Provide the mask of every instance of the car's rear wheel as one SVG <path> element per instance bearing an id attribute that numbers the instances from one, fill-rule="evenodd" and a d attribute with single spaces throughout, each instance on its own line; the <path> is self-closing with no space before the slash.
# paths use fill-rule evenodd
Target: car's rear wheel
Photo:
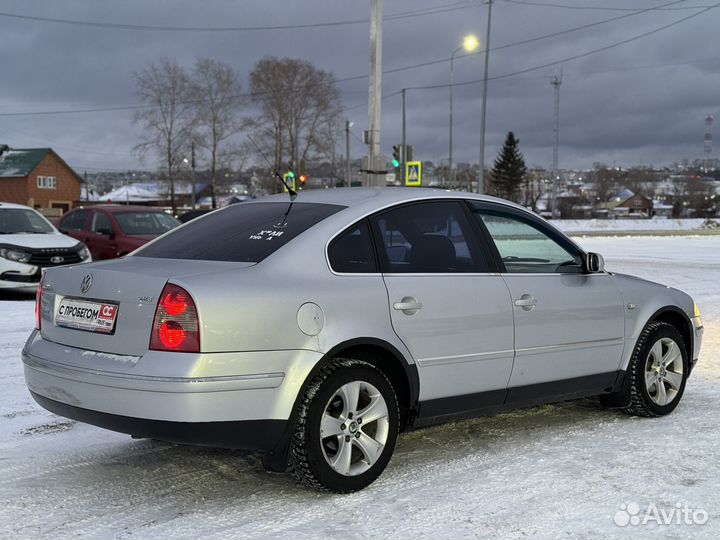
<path id="1" fill-rule="evenodd" d="M 687 350 L 681 334 L 674 326 L 663 322 L 654 322 L 647 325 L 639 338 L 629 363 L 623 390 L 614 399 L 622 405 L 625 412 L 632 415 L 649 417 L 660 416 L 670 413 L 675 409 L 683 395 L 689 370 Z"/>
<path id="2" fill-rule="evenodd" d="M 388 463 L 395 447 L 399 423 L 399 409 L 395 391 L 385 375 L 369 363 L 351 359 L 334 359 L 320 370 L 304 393 L 301 402 L 290 454 L 290 469 L 301 482 L 315 489 L 344 493 L 360 490 L 378 478 Z"/>

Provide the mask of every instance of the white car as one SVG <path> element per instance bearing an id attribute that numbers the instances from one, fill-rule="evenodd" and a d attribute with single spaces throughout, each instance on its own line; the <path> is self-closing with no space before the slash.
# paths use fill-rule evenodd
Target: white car
<path id="1" fill-rule="evenodd" d="M 91 261 L 90 253 L 83 243 L 61 233 L 44 217 L 34 209 L 22 205 L 0 202 L 0 288 L 32 288 L 38 286 L 43 268 Z"/>

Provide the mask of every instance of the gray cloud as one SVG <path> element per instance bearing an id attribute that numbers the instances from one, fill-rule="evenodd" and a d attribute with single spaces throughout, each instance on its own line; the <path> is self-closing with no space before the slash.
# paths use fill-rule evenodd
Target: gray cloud
<path id="1" fill-rule="evenodd" d="M 132 72 L 165 55 L 189 66 L 199 57 L 211 57 L 228 62 L 246 76 L 256 61 L 267 55 L 302 57 L 342 78 L 368 73 L 368 25 L 268 32 L 212 33 L 148 32 L 94 28 L 0 18 L 1 75 L 0 112 L 67 109 L 135 104 Z M 718 8 L 658 34 L 562 65 L 564 77 L 561 89 L 561 166 L 590 166 L 594 160 L 622 164 L 663 163 L 702 156 L 705 113 L 720 113 L 716 89 L 720 79 L 720 62 L 713 59 L 720 13 Z M 130 24 L 201 26 L 283 24 L 367 18 L 369 3 L 329 0 L 279 1 L 148 1 L 12 0 L 3 3 L 1 11 L 51 17 Z M 155 165 L 151 160 L 143 164 L 130 152 L 139 137 L 130 110 L 53 116 L 0 117 L 0 140 L 15 147 L 50 145 L 79 169 L 130 168 Z M 553 126 L 553 97 L 549 77 L 554 68 L 547 68 L 489 82 L 486 160 L 492 161 L 508 129 L 516 132 L 529 165 L 549 166 L 552 154 Z M 448 57 L 465 33 L 472 32 L 483 39 L 486 7 L 468 0 L 467 9 L 385 22 L 384 63 L 387 69 Z M 650 12 L 530 44 L 492 51 L 490 77 L 516 72 L 612 44 L 692 14 L 693 10 Z M 497 0 L 493 8 L 492 47 L 496 47 L 617 16 L 626 13 L 520 5 Z M 408 91 L 408 134 L 418 156 L 436 161 L 447 159 L 448 113 L 448 87 Z M 455 161 L 478 161 L 481 88 L 480 83 L 455 88 Z M 383 92 L 389 96 L 404 87 L 443 85 L 448 81 L 448 63 L 385 75 Z M 340 82 L 344 106 L 358 136 L 367 124 L 367 80 Z M 386 151 L 400 140 L 400 95 L 394 95 L 383 101 L 383 145 Z M 482 78 L 482 57 L 476 55 L 456 59 L 456 82 Z M 386 14 L 452 4 L 451 0 L 385 0 Z M 617 0 L 567 0 L 581 6 L 628 7 L 628 2 Z M 668 3 L 664 1 L 633 0 L 631 7 L 641 9 Z M 354 139 L 353 152 L 357 157 L 364 151 L 361 143 Z"/>

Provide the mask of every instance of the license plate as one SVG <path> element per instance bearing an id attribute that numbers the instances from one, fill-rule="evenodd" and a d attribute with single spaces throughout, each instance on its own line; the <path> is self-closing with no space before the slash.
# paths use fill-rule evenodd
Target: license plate
<path id="1" fill-rule="evenodd" d="M 98 333 L 111 334 L 114 332 L 115 323 L 117 316 L 119 306 L 117 304 L 91 301 L 71 298 L 62 298 L 59 303 L 55 316 L 55 325 L 60 326 Z"/>

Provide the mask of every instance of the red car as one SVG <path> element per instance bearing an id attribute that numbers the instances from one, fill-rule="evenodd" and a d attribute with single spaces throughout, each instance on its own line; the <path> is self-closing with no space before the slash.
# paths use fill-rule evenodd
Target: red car
<path id="1" fill-rule="evenodd" d="M 110 205 L 78 208 L 66 213 L 60 221 L 58 228 L 62 232 L 85 243 L 91 253 L 94 260 L 110 259 L 125 255 L 160 235 L 180 225 L 179 221 L 159 208 L 139 206 Z"/>

